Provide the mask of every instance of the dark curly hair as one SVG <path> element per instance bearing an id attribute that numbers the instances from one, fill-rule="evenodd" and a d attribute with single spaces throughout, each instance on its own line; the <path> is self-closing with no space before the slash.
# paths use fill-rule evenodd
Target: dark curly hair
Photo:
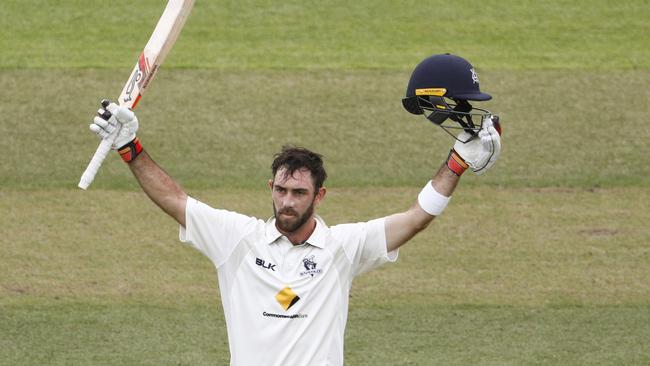
<path id="1" fill-rule="evenodd" d="M 285 168 L 284 178 L 291 176 L 296 172 L 304 169 L 310 171 L 315 188 L 315 194 L 322 186 L 327 177 L 327 174 L 323 165 L 322 155 L 311 151 L 305 148 L 291 145 L 285 145 L 279 153 L 275 154 L 273 162 L 271 166 L 273 180 L 277 172 L 281 168 Z"/>

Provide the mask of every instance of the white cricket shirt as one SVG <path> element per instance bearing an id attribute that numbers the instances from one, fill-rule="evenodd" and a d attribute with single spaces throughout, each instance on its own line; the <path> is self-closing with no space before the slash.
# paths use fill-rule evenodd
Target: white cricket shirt
<path id="1" fill-rule="evenodd" d="M 294 246 L 275 228 L 275 219 L 265 221 L 228 211 L 215 209 L 188 196 L 186 207 L 186 228 L 180 227 L 180 240 L 194 246 L 212 261 L 217 269 L 219 286 L 227 327 L 232 366 L 300 366 L 343 365 L 344 332 L 348 313 L 348 298 L 352 281 L 355 276 L 389 261 L 397 260 L 397 251 L 387 253 L 383 218 L 363 223 L 337 225 L 330 228 L 318 216 L 316 228 L 306 243 Z"/>

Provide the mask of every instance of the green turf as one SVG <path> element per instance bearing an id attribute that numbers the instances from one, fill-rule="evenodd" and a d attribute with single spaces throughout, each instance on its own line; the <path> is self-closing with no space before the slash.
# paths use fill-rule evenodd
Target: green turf
<path id="1" fill-rule="evenodd" d="M 650 65 L 650 49 L 648 41 L 650 10 L 644 0 L 620 1 L 595 0 L 576 2 L 556 1 L 471 1 L 438 2 L 377 0 L 351 1 L 226 1 L 198 1 L 178 43 L 165 67 L 185 67 L 243 69 L 409 69 L 422 58 L 432 53 L 449 52 L 461 54 L 479 64 L 479 69 L 596 69 L 600 70 L 647 69 Z M 0 13 L 0 50 L 0 68 L 123 67 L 129 69 L 148 38 L 164 6 L 164 1 L 111 1 L 110 6 L 99 0 L 86 1 L 68 0 L 52 3 L 35 0 L 4 0 Z"/>
<path id="2" fill-rule="evenodd" d="M 329 194 L 320 212 L 330 224 L 371 219 L 407 208 L 447 153 L 452 141 L 432 124 L 403 112 L 400 101 L 411 69 L 426 55 L 450 51 L 470 59 L 479 71 L 482 89 L 495 98 L 479 105 L 501 114 L 504 132 L 502 157 L 492 171 L 479 178 L 467 173 L 445 214 L 401 251 L 400 261 L 360 277 L 353 287 L 346 343 L 348 365 L 648 365 L 650 361 L 650 250 L 650 222 L 649 88 L 650 79 L 649 8 L 645 1 L 413 1 L 199 1 L 153 87 L 137 110 L 144 147 L 192 194 L 217 206 L 264 218 L 271 213 L 266 183 L 271 156 L 284 143 L 297 143 L 326 154 Z M 4 158 L 0 162 L 0 365 L 188 365 L 227 364 L 228 356 L 226 333 L 213 266 L 196 251 L 178 244 L 176 225 L 145 198 L 117 156 L 110 156 L 90 191 L 83 193 L 74 187 L 97 142 L 86 129 L 101 97 L 116 97 L 163 8 L 165 1 L 7 1 L 0 3 L 0 145 Z"/>
<path id="3" fill-rule="evenodd" d="M 0 365 L 203 365 L 228 364 L 228 351 L 223 318 L 218 315 L 219 308 L 212 306 L 165 307 L 145 304 L 117 305 L 93 305 L 82 303 L 63 303 L 54 301 L 47 305 L 0 306 L 1 356 Z"/>
<path id="4" fill-rule="evenodd" d="M 389 289 L 397 295 L 423 299 L 435 304 L 544 305 L 563 305 L 590 304 L 603 305 L 648 304 L 650 285 L 649 249 L 650 233 L 643 226 L 650 218 L 646 205 L 650 198 L 650 191 L 645 188 L 606 189 L 510 189 L 461 186 L 444 216 L 404 248 L 399 263 L 359 279 L 357 290 L 361 296 L 378 299 L 383 297 L 378 288 Z M 82 194 L 73 190 L 29 191 L 3 191 L 1 200 L 11 209 L 1 212 L 6 243 L 0 249 L 3 265 L 0 269 L 0 303 L 35 302 L 46 299 L 97 301 L 149 301 L 164 305 L 170 302 L 212 301 L 217 296 L 212 265 L 197 252 L 178 244 L 176 226 L 139 192 L 93 190 Z M 390 214 L 410 207 L 418 188 L 365 188 L 332 189 L 319 211 L 330 224 L 359 221 Z M 265 190 L 220 189 L 207 191 L 190 190 L 190 194 L 213 205 L 262 218 L 270 216 L 270 198 Z M 120 211 L 114 208 L 119 201 Z"/>
<path id="5" fill-rule="evenodd" d="M 650 340 L 648 327 L 650 260 L 647 244 L 650 238 L 642 224 L 650 219 L 644 205 L 650 198 L 646 188 L 606 189 L 512 189 L 461 187 L 447 213 L 401 251 L 400 261 L 360 277 L 353 286 L 346 354 L 351 365 L 396 364 L 427 364 L 644 365 L 650 356 L 645 346 Z M 7 241 L 0 249 L 3 264 L 0 274 L 0 361 L 7 365 L 66 364 L 223 364 L 227 358 L 227 344 L 214 271 L 208 260 L 194 250 L 177 243 L 177 227 L 139 193 L 94 190 L 82 195 L 68 189 L 27 192 L 8 190 L 1 198 L 12 209 L 1 213 Z M 320 212 L 332 223 L 355 221 L 389 213 L 408 206 L 418 190 L 413 188 L 344 188 L 331 190 Z M 260 217 L 268 216 L 267 193 L 260 190 L 223 189 L 190 192 L 209 203 Z M 112 208 L 118 201 L 128 216 L 148 219 L 131 221 L 128 230 Z"/>
<path id="6" fill-rule="evenodd" d="M 650 321 L 650 308 L 635 306 L 588 306 L 557 308 L 474 306 L 430 306 L 397 302 L 381 307 L 360 303 L 353 298 L 346 341 L 346 364 L 355 365 L 550 365 L 646 365 L 650 360 L 647 347 L 650 337 L 647 327 L 640 326 Z M 196 305 L 177 307 L 146 304 L 98 305 L 54 302 L 46 305 L 0 306 L 1 356 L 0 365 L 193 365 L 224 365 L 229 362 L 224 320 L 219 314 L 220 308 L 212 305 Z"/>
<path id="7" fill-rule="evenodd" d="M 164 70 L 137 112 L 141 122 L 141 137 L 148 151 L 187 187 L 262 187 L 269 174 L 270 157 L 286 142 L 305 145 L 327 156 L 331 186 L 418 186 L 444 158 L 453 141 L 438 128 L 419 116 L 410 115 L 402 109 L 400 100 L 409 74 L 401 72 L 381 71 L 303 72 L 293 71 L 227 72 L 204 70 Z M 542 186 L 601 187 L 648 186 L 650 171 L 646 142 L 650 137 L 650 125 L 643 120 L 650 114 L 650 71 L 634 71 L 606 73 L 557 71 L 493 72 L 483 73 L 485 88 L 495 95 L 495 100 L 481 104 L 501 114 L 504 131 L 503 155 L 492 173 L 478 179 L 468 175 L 464 180 L 469 184 L 511 187 Z M 123 83 L 122 73 L 104 70 L 22 70 L 0 72 L 0 80 L 6 87 L 0 90 L 0 112 L 2 116 L 0 148 L 8 155 L 21 158 L 0 160 L 0 184 L 7 187 L 73 188 L 98 143 L 86 128 L 101 96 L 113 96 Z M 113 155 L 102 170 L 94 187 L 136 189 L 129 171 Z"/>
<path id="8" fill-rule="evenodd" d="M 648 307 L 587 306 L 558 308 L 473 306 L 444 306 L 404 304 L 390 304 L 383 308 L 360 306 L 351 311 L 351 325 L 347 335 L 347 362 L 351 365 L 589 365 L 643 365 L 650 362 L 650 354 L 646 346 L 650 338 L 650 333 L 637 325 L 650 321 Z M 353 325 L 362 322 L 365 326 L 360 328 Z"/>

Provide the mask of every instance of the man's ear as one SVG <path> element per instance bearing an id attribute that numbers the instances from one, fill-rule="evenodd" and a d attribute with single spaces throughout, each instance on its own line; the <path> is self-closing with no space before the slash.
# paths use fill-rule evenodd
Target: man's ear
<path id="1" fill-rule="evenodd" d="M 271 190 L 273 190 L 273 183 L 274 183 L 273 179 L 269 179 L 268 182 L 268 184 Z"/>
<path id="2" fill-rule="evenodd" d="M 317 205 L 325 198 L 327 190 L 325 187 L 321 187 L 318 191 L 315 197 L 314 203 Z"/>

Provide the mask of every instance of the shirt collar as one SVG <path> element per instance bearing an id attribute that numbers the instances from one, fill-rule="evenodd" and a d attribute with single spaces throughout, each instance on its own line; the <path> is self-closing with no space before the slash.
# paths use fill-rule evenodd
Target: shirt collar
<path id="1" fill-rule="evenodd" d="M 307 240 L 306 243 L 322 249 L 325 245 L 326 231 L 329 229 L 321 217 L 315 214 L 316 225 L 315 229 Z M 265 232 L 267 244 L 271 244 L 277 241 L 283 234 L 279 232 L 275 224 L 275 219 L 276 218 L 272 217 L 267 220 L 266 224 L 266 228 Z"/>

